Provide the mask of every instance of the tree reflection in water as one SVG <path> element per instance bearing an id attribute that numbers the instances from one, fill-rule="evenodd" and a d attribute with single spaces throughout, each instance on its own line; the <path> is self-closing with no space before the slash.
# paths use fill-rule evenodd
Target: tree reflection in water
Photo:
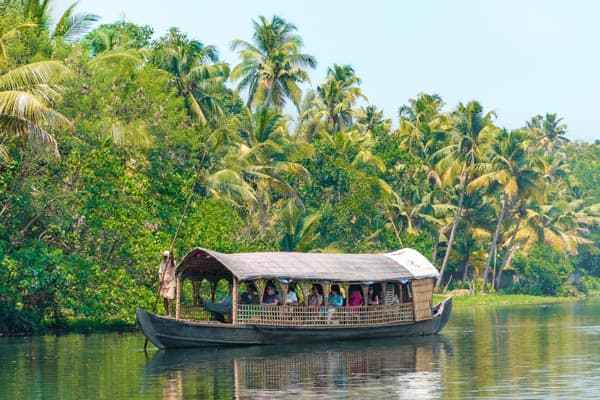
<path id="1" fill-rule="evenodd" d="M 194 349 L 159 351 L 146 365 L 146 374 L 159 382 L 164 389 L 165 399 L 179 399 L 205 397 L 244 399 L 298 398 L 307 399 L 340 397 L 365 399 L 374 398 L 378 399 L 403 397 L 426 399 L 439 397 L 442 389 L 440 358 L 447 357 L 450 352 L 450 344 L 441 336 L 387 340 L 313 344 L 301 346 L 268 346 L 224 349 Z"/>

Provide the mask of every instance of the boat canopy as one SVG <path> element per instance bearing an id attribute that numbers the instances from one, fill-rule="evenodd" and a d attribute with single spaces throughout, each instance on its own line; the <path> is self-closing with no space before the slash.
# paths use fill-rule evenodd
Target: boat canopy
<path id="1" fill-rule="evenodd" d="M 184 279 L 216 281 L 220 279 L 231 279 L 232 275 L 243 282 L 259 279 L 273 279 L 299 281 L 368 282 L 401 281 L 438 277 L 439 273 L 432 263 L 416 250 L 407 248 L 384 254 L 340 254 L 284 252 L 259 252 L 226 254 L 198 247 L 190 251 L 177 267 L 176 273 Z"/>

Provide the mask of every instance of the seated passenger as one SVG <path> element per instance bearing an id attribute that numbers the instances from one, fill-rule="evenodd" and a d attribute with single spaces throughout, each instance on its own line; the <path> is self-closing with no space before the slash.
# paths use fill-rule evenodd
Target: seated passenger
<path id="1" fill-rule="evenodd" d="M 256 286 L 252 283 L 248 283 L 247 286 L 247 291 L 243 293 L 242 293 L 240 301 L 241 304 L 259 304 L 260 300 L 258 295 L 257 292 Z"/>
<path id="2" fill-rule="evenodd" d="M 351 306 L 359 306 L 363 304 L 363 298 L 361 288 L 354 285 L 350 287 L 350 293 L 348 299 L 348 305 Z"/>
<path id="3" fill-rule="evenodd" d="M 297 295 L 295 291 L 295 283 L 290 283 L 289 285 L 288 292 L 286 298 L 286 305 L 298 305 L 298 299 Z"/>
<path id="4" fill-rule="evenodd" d="M 340 307 L 344 305 L 344 299 L 340 293 L 340 289 L 338 285 L 333 285 L 332 284 L 330 293 L 328 296 L 328 304 L 332 305 L 333 306 Z"/>
<path id="5" fill-rule="evenodd" d="M 232 283 L 229 283 L 228 286 L 228 294 L 221 300 L 217 302 L 220 304 L 227 305 L 231 305 L 232 303 L 232 291 L 233 287 Z"/>
<path id="6" fill-rule="evenodd" d="M 344 304 L 344 299 L 340 292 L 340 289 L 338 285 L 332 285 L 331 288 L 330 293 L 328 296 L 328 300 L 329 308 L 327 312 L 327 323 L 332 323 L 333 315 L 335 311 L 335 307 L 342 307 Z"/>
<path id="7" fill-rule="evenodd" d="M 368 288 L 368 305 L 379 305 L 380 303 L 378 292 L 376 292 L 374 287 L 375 286 L 371 285 Z"/>
<path id="8" fill-rule="evenodd" d="M 213 319 L 221 322 L 225 322 L 225 316 L 227 316 L 227 321 L 232 322 L 232 316 L 231 312 L 232 308 L 232 292 L 233 286 L 231 281 L 228 286 L 228 294 L 221 300 L 217 302 L 212 306 L 209 304 L 205 304 L 205 307 L 211 311 Z M 221 305 L 220 309 L 215 309 L 215 305 Z"/>
<path id="9" fill-rule="evenodd" d="M 279 305 L 282 303 L 281 299 L 281 295 L 277 292 L 275 286 L 271 283 L 267 284 L 267 285 L 265 289 L 265 295 L 263 298 L 263 303 L 261 304 L 268 305 Z"/>
<path id="10" fill-rule="evenodd" d="M 323 299 L 322 290 L 320 286 L 321 285 L 313 285 L 311 289 L 311 294 L 308 299 L 308 306 L 314 307 L 318 307 L 323 305 Z"/>

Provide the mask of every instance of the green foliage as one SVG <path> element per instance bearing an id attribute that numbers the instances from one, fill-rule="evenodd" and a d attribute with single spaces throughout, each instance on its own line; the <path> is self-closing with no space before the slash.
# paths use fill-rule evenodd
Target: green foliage
<path id="1" fill-rule="evenodd" d="M 89 46 L 92 55 L 96 55 L 106 51 L 117 49 L 121 50 L 126 49 L 139 49 L 149 46 L 151 37 L 154 31 L 150 26 L 139 26 L 129 22 L 121 21 L 110 24 L 103 24 L 87 35 L 81 43 L 85 46 Z"/>
<path id="2" fill-rule="evenodd" d="M 515 289 L 516 292 L 521 293 L 537 295 L 565 295 L 571 293 L 568 282 L 568 280 L 573 271 L 573 267 L 571 261 L 564 254 L 549 246 L 537 244 L 530 248 L 527 253 L 520 253 L 514 259 L 513 264 L 517 271 L 522 274 L 522 278 Z"/>
<path id="3" fill-rule="evenodd" d="M 256 20 L 254 42 L 235 41 L 243 61 L 236 67 L 220 62 L 216 49 L 173 29 L 161 39 L 152 40 L 152 28 L 123 21 L 102 25 L 79 42 L 68 42 L 84 32 L 94 15 L 84 15 L 73 31 L 64 19 L 54 29 L 49 25 L 48 2 L 42 2 L 32 15 L 19 1 L 8 1 L 0 6 L 0 88 L 4 113 L 0 119 L 0 151 L 0 333 L 39 332 L 49 329 L 95 330 L 103 326 L 118 328 L 133 325 L 135 306 L 151 308 L 156 294 L 159 253 L 168 248 L 183 216 L 182 226 L 173 249 L 178 260 L 196 245 L 225 252 L 277 250 L 369 252 L 390 251 L 403 246 L 415 248 L 430 258 L 450 247 L 447 276 L 472 272 L 471 286 L 477 291 L 497 224 L 496 265 L 508 259 L 517 247 L 523 250 L 513 263 L 523 278 L 514 291 L 541 294 L 570 294 L 576 290 L 567 282 L 574 265 L 580 289 L 591 294 L 598 290 L 599 262 L 600 144 L 570 143 L 564 139 L 566 127 L 556 114 L 535 117 L 509 141 L 491 123 L 491 117 L 477 101 L 460 106 L 452 113 L 441 112 L 444 104 L 438 95 L 421 94 L 400 109 L 398 131 L 390 132 L 391 123 L 375 105 L 357 108 L 357 99 L 365 97 L 352 67 L 333 65 L 318 90 L 305 98 L 296 124 L 280 112 L 287 100 L 300 108 L 301 84 L 317 61 L 305 53 L 295 27 L 278 17 Z M 50 109 L 26 107 L 25 119 L 8 113 L 17 102 L 8 94 L 18 82 L 32 104 L 41 99 Z M 242 98 L 225 84 L 230 69 L 248 96 Z M 470 185 L 460 208 L 460 172 Z M 533 175 L 520 167 L 536 167 L 535 184 L 520 186 Z M 449 243 L 450 229 L 458 212 L 453 248 Z M 508 199 L 504 219 L 496 224 L 504 199 Z M 43 148 L 60 153 L 61 159 L 48 157 Z M 181 216 L 191 192 L 188 214 Z M 521 139 L 537 136 L 538 144 Z M 512 163 L 499 168 L 503 159 Z M 227 289 L 221 283 L 219 296 Z"/>
<path id="4" fill-rule="evenodd" d="M 420 252 L 427 258 L 431 260 L 432 258 L 433 238 L 425 231 L 418 231 L 420 232 L 413 233 L 403 232 L 402 236 L 402 243 L 405 247 L 412 248 Z"/>
<path id="5" fill-rule="evenodd" d="M 581 291 L 586 294 L 589 294 L 597 296 L 600 295 L 600 277 L 596 276 L 585 276 L 580 278 L 580 283 Z"/>
<path id="6" fill-rule="evenodd" d="M 245 245 L 241 242 L 237 240 L 243 228 L 243 222 L 236 210 L 229 204 L 222 200 L 214 199 L 200 199 L 192 205 L 193 209 L 189 212 L 182 230 L 181 235 L 189 245 L 204 247 L 227 253 L 241 251 L 245 249 Z"/>

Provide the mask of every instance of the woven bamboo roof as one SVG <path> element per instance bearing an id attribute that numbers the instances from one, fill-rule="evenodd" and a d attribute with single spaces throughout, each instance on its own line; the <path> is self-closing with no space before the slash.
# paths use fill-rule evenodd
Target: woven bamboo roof
<path id="1" fill-rule="evenodd" d="M 408 248 L 385 254 L 343 254 L 280 252 L 261 252 L 225 254 L 212 250 L 198 247 L 190 251 L 177 267 L 177 273 L 189 278 L 216 280 L 234 276 L 243 281 L 259 279 L 286 279 L 296 281 L 375 282 L 409 280 L 428 278 L 436 278 L 439 274 L 436 268 L 418 251 Z"/>

